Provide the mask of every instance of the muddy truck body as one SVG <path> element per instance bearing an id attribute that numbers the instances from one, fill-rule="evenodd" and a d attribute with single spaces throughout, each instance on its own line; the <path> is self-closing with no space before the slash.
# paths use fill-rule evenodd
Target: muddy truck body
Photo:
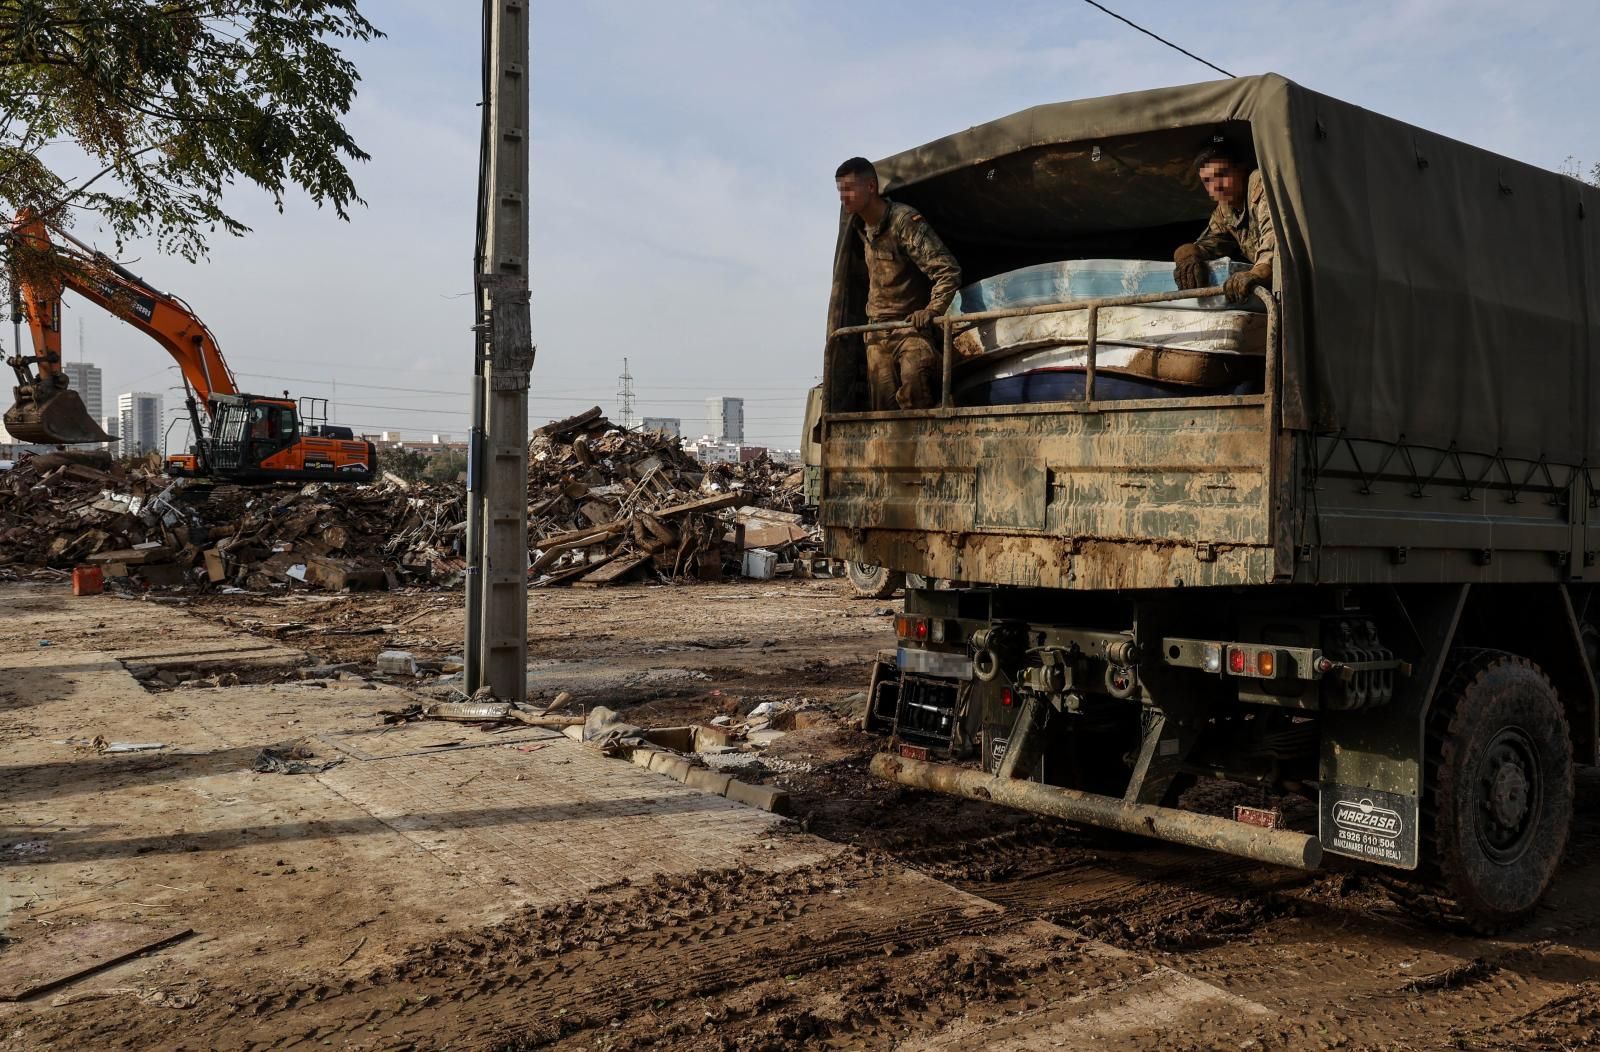
<path id="1" fill-rule="evenodd" d="M 1484 929 L 1520 922 L 1534 910 L 1563 854 L 1573 807 L 1573 765 L 1596 763 L 1600 521 L 1595 378 L 1600 321 L 1600 190 L 1401 123 L 1267 75 L 1034 108 L 891 157 L 877 166 L 886 195 L 916 206 L 961 260 L 967 289 L 940 327 L 944 355 L 941 405 L 924 411 L 867 412 L 862 340 L 867 336 L 860 241 L 840 221 L 820 417 L 820 513 L 831 555 L 911 574 L 896 649 L 880 653 L 872 673 L 867 727 L 888 737 L 872 771 L 885 779 L 1311 870 L 1345 857 L 1395 872 L 1441 915 Z M 968 290 L 1087 261 L 1142 274 L 1200 232 L 1212 207 L 1188 167 L 1196 151 L 1217 135 L 1254 155 L 1278 233 L 1274 283 L 1247 303 L 1260 344 L 1215 369 L 1139 332 L 1164 325 L 1154 308 L 1227 306 L 1214 287 L 1203 297 L 1128 282 L 1113 293 L 970 297 Z M 1054 338 L 1055 363 L 1006 388 L 994 359 L 1018 361 Z"/>

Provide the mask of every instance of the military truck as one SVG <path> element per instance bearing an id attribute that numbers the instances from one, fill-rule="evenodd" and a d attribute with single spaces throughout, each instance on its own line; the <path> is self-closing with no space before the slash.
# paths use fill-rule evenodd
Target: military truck
<path id="1" fill-rule="evenodd" d="M 865 324 L 861 244 L 840 217 L 819 423 L 821 516 L 832 555 L 920 576 L 896 622 L 897 648 L 880 653 L 871 675 L 867 725 L 887 739 L 871 770 L 892 781 L 1310 870 L 1343 858 L 1393 871 L 1443 918 L 1489 931 L 1531 914 L 1559 867 L 1574 806 L 1573 765 L 1597 762 L 1597 665 L 1600 661 L 1600 490 L 1594 469 L 1600 444 L 1600 190 L 1265 75 L 1032 108 L 892 156 L 877 165 L 886 194 L 916 206 L 956 253 L 968 282 L 1077 261 L 1161 261 L 1199 233 L 1212 207 L 1188 166 L 1198 149 L 1217 136 L 1254 156 L 1279 239 L 1272 289 L 1253 292 L 1262 334 L 1256 357 L 1222 387 L 1165 383 L 1136 335 L 1104 336 L 1117 310 L 1221 303 L 1219 288 L 1067 296 L 1019 305 L 978 298 L 943 318 L 942 403 L 925 411 L 868 412 L 862 338 L 896 323 Z M 982 333 L 1051 315 L 1073 356 L 1040 400 L 966 382 L 996 354 Z M 1247 788 L 1220 806 L 1200 780 Z"/>

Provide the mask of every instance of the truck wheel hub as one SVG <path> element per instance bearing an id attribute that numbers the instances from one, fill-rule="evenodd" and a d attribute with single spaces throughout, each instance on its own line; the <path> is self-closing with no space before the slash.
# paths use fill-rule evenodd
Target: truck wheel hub
<path id="1" fill-rule="evenodd" d="M 1501 861 L 1508 861 L 1521 853 L 1532 830 L 1532 818 L 1538 793 L 1535 758 L 1531 743 L 1521 731 L 1509 727 L 1498 734 L 1484 755 L 1481 771 L 1482 802 L 1484 822 L 1480 831 L 1489 854 Z"/>

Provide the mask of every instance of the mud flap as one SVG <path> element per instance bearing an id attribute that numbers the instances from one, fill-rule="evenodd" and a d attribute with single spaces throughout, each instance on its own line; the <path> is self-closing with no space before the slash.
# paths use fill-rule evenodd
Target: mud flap
<path id="1" fill-rule="evenodd" d="M 1396 681 L 1393 699 L 1377 708 L 1327 712 L 1323 717 L 1319 801 L 1319 840 L 1324 851 L 1410 871 L 1417 867 L 1420 800 L 1424 791 L 1425 719 L 1468 594 L 1467 584 L 1409 588 L 1404 599 L 1390 591 L 1391 609 L 1381 611 L 1386 624 L 1406 627 L 1408 637 L 1395 648 L 1415 657 L 1410 675 Z"/>
<path id="2" fill-rule="evenodd" d="M 1405 870 L 1415 870 L 1419 861 L 1419 840 L 1420 806 L 1418 797 L 1362 787 L 1324 783 L 1319 794 L 1319 841 L 1326 852 L 1362 859 Z"/>

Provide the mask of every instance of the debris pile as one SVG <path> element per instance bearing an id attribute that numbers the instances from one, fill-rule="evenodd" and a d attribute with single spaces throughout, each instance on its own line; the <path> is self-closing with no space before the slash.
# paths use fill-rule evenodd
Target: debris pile
<path id="1" fill-rule="evenodd" d="M 208 579 L 256 591 L 281 586 L 292 580 L 331 591 L 390 589 L 411 585 L 450 584 L 465 569 L 460 549 L 465 530 L 466 498 L 460 486 L 411 484 L 391 476 L 372 486 L 355 486 L 315 483 L 288 489 L 245 490 L 223 486 L 192 511 L 208 523 L 209 550 L 203 554 Z"/>
<path id="2" fill-rule="evenodd" d="M 134 465 L 113 462 L 107 452 L 61 452 L 26 457 L 0 476 L 0 578 L 59 577 L 78 565 L 99 566 L 110 589 L 215 587 L 263 592 L 302 587 L 334 591 L 455 586 L 465 572 L 466 491 L 457 483 L 411 483 L 387 473 L 371 486 L 324 483 L 247 487 L 164 477 L 156 460 Z M 596 409 L 539 429 L 528 449 L 529 581 L 542 586 L 570 584 L 588 587 L 644 578 L 680 580 L 809 575 L 820 558 L 821 531 L 802 516 L 802 474 L 762 457 L 745 464 L 704 467 L 667 435 L 620 431 Z"/>
<path id="3" fill-rule="evenodd" d="M 36 568 L 68 568 L 99 552 L 126 551 L 134 562 L 143 563 L 150 548 L 162 546 L 162 533 L 144 513 L 147 505 L 167 488 L 167 479 L 111 462 L 109 454 L 56 452 L 25 457 L 13 468 L 0 474 L 0 565 L 13 578 Z"/>
<path id="4" fill-rule="evenodd" d="M 675 439 L 661 434 L 619 431 L 597 408 L 539 429 L 529 448 L 530 579 L 542 586 L 565 584 L 590 587 L 620 582 L 652 573 L 666 579 L 716 580 L 728 573 L 767 578 L 779 573 L 780 556 L 787 556 L 784 572 L 794 572 L 801 552 L 819 548 L 819 532 L 802 525 L 799 513 L 767 510 L 754 504 L 800 506 L 798 478 L 791 494 L 789 478 L 763 457 L 752 472 L 743 465 L 707 469 L 683 451 Z"/>
<path id="5" fill-rule="evenodd" d="M 167 479 L 153 468 L 114 463 L 107 454 L 56 452 L 24 458 L 0 479 L 0 576 L 57 576 L 77 564 L 99 565 L 110 586 L 179 587 L 206 583 L 257 590 L 287 587 L 291 581 L 331 591 L 450 583 L 465 567 L 458 550 L 465 527 L 465 496 L 459 486 L 415 486 L 394 478 L 369 487 L 334 486 L 326 483 L 250 488 Z"/>

